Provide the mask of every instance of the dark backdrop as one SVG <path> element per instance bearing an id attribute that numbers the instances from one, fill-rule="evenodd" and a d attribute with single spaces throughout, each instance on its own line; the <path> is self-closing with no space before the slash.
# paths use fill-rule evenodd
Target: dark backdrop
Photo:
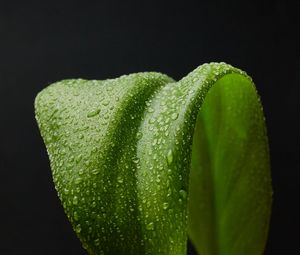
<path id="1" fill-rule="evenodd" d="M 0 6 L 0 254 L 61 255 L 69 254 L 78 255 L 85 253 L 67 221 L 54 190 L 47 155 L 34 118 L 33 102 L 36 94 L 52 82 L 67 78 L 103 79 L 140 71 L 160 71 L 178 79 L 186 74 L 202 63 L 213 61 L 225 61 L 246 71 L 253 77 L 262 100 L 267 122 L 271 151 L 274 198 L 273 211 L 269 239 L 265 254 L 296 254 L 299 246 L 299 211 L 295 205 L 299 201 L 297 188 L 299 175 L 299 90 L 300 85 L 299 42 L 296 38 L 300 31 L 298 22 L 299 2 L 274 0 L 248 1 L 146 1 L 86 1 L 79 4 L 74 1 L 61 1 L 48 3 L 44 1 L 2 1 Z"/>

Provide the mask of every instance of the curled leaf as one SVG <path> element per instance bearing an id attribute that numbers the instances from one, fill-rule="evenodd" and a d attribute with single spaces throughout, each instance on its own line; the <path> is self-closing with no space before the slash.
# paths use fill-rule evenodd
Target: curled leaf
<path id="1" fill-rule="evenodd" d="M 262 254 L 266 240 L 271 206 L 271 185 L 268 146 L 262 108 L 253 83 L 245 73 L 224 63 L 203 64 L 177 83 L 161 73 L 138 73 L 104 81 L 86 80 L 65 80 L 51 85 L 38 94 L 35 102 L 36 116 L 48 152 L 55 185 L 66 213 L 85 249 L 91 254 L 186 254 L 186 243 L 188 235 L 201 255 L 247 255 Z"/>

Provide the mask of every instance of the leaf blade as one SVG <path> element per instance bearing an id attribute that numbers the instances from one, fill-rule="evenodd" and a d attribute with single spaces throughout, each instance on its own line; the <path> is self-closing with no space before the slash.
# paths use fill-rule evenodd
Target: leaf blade
<path id="1" fill-rule="evenodd" d="M 199 111 L 210 88 L 223 77 L 234 74 L 246 77 L 244 73 L 226 64 L 213 63 L 201 66 L 177 83 L 168 77 L 160 74 L 148 73 L 125 76 L 115 80 L 99 81 L 91 81 L 75 80 L 70 83 L 64 82 L 53 85 L 43 91 L 36 99 L 36 117 L 49 154 L 55 184 L 67 214 L 84 247 L 92 254 L 185 254 L 187 235 L 187 207 L 189 184 L 189 175 L 194 129 Z M 204 254 L 240 254 L 240 248 L 233 250 L 233 240 L 225 240 L 223 245 L 215 241 L 219 237 L 216 233 L 205 235 L 189 226 L 189 232 L 198 250 Z M 198 207 L 195 211 L 190 209 L 190 219 L 196 219 L 192 212 L 202 212 Z M 205 187 L 201 179 L 195 178 L 194 186 L 200 183 Z M 218 117 L 214 121 L 203 120 L 208 123 L 218 123 Z M 213 190 L 219 185 L 212 185 L 210 194 L 214 194 Z M 268 215 L 263 216 L 264 223 L 268 221 Z M 264 122 L 261 121 L 260 131 L 264 129 Z M 211 239 L 208 243 L 203 236 L 207 236 Z M 206 197 L 201 195 L 202 203 Z M 217 228 L 219 233 L 224 228 Z M 195 138 L 198 133 L 196 125 Z M 191 201 L 199 202 L 192 197 Z M 266 209 L 270 206 L 267 201 Z M 195 145 L 193 151 L 198 150 Z M 265 244 L 263 238 L 260 243 Z M 210 113 L 208 117 L 215 116 Z M 210 163 L 207 159 L 202 161 Z M 207 153 L 205 148 L 202 153 Z M 210 202 L 215 200 L 211 197 Z M 264 155 L 263 160 L 268 157 Z"/>
<path id="2" fill-rule="evenodd" d="M 191 180 L 199 179 L 190 185 L 191 192 L 190 211 L 196 215 L 190 217 L 190 233 L 199 250 L 206 254 L 263 254 L 268 228 L 268 219 L 270 214 L 271 200 L 272 195 L 270 177 L 269 155 L 263 117 L 260 103 L 257 99 L 257 94 L 251 81 L 237 75 L 228 75 L 217 82 L 211 90 L 212 94 L 208 95 L 199 116 L 202 121 L 196 124 L 196 135 L 200 136 L 198 141 L 209 140 L 209 145 L 204 146 L 194 139 L 198 152 L 198 157 L 209 151 L 210 165 L 205 167 L 210 170 L 199 169 L 201 159 L 192 163 Z M 206 227 L 211 215 L 207 215 L 207 204 L 214 202 L 213 212 L 215 216 L 212 228 Z M 213 198 L 205 199 L 205 190 L 199 190 L 198 185 L 202 187 L 213 189 Z M 254 217 L 256 224 L 249 225 L 250 220 Z M 204 207 L 194 209 L 197 203 Z M 207 187 L 207 181 L 211 183 L 213 187 Z M 196 221 L 202 218 L 201 223 Z M 202 137 L 205 132 L 206 138 Z M 201 174 L 196 172 L 201 170 Z M 246 235 L 243 240 L 242 235 Z M 201 233 L 197 232 L 202 229 Z"/>

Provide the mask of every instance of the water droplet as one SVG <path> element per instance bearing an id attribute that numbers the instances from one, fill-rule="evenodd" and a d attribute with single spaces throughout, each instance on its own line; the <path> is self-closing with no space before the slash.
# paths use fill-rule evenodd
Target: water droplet
<path id="1" fill-rule="evenodd" d="M 109 105 L 109 100 L 105 100 L 101 103 L 105 106 Z"/>
<path id="2" fill-rule="evenodd" d="M 173 160 L 173 153 L 171 149 L 170 149 L 167 154 L 167 162 L 169 165 L 172 164 Z"/>
<path id="3" fill-rule="evenodd" d="M 76 196 L 74 196 L 73 201 L 73 205 L 77 205 L 78 203 L 78 197 Z"/>
<path id="4" fill-rule="evenodd" d="M 139 141 L 142 137 L 143 135 L 143 133 L 139 131 L 140 132 L 137 132 L 136 136 Z"/>
<path id="5" fill-rule="evenodd" d="M 108 86 L 107 88 L 106 86 L 107 91 L 109 91 L 109 92 L 113 90 L 113 87 L 112 86 Z"/>
<path id="6" fill-rule="evenodd" d="M 155 118 L 150 118 L 149 120 L 149 124 L 151 124 L 155 123 Z"/>
<path id="7" fill-rule="evenodd" d="M 78 220 L 78 215 L 76 211 L 74 213 L 74 218 L 77 222 Z"/>
<path id="8" fill-rule="evenodd" d="M 182 190 L 179 191 L 179 194 L 182 199 L 186 199 L 187 195 L 187 192 L 186 191 L 182 189 Z"/>
<path id="9" fill-rule="evenodd" d="M 94 242 L 95 246 L 99 246 L 100 244 L 100 240 L 98 238 L 94 240 Z"/>
<path id="10" fill-rule="evenodd" d="M 154 224 L 155 223 L 151 222 L 147 224 L 146 227 L 147 230 L 153 230 L 154 228 Z"/>
<path id="11" fill-rule="evenodd" d="M 171 119 L 173 120 L 176 120 L 178 118 L 178 114 L 179 113 L 175 112 L 171 115 Z"/>
<path id="12" fill-rule="evenodd" d="M 91 171 L 93 175 L 95 175 L 99 174 L 99 173 L 98 169 L 94 169 Z"/>
<path id="13" fill-rule="evenodd" d="M 135 164 L 138 164 L 140 160 L 138 159 L 140 158 L 134 158 L 133 161 Z"/>
<path id="14" fill-rule="evenodd" d="M 154 110 L 151 106 L 150 108 L 149 106 L 148 111 L 150 113 L 154 112 Z"/>
<path id="15" fill-rule="evenodd" d="M 78 184 L 83 180 L 80 178 L 76 178 L 74 182 L 75 182 L 76 186 Z"/>
<path id="16" fill-rule="evenodd" d="M 157 139 L 154 139 L 152 143 L 152 146 L 155 146 L 157 143 Z"/>
<path id="17" fill-rule="evenodd" d="M 87 115 L 88 118 L 93 117 L 99 114 L 100 113 L 100 109 L 97 109 L 90 111 Z"/>
<path id="18" fill-rule="evenodd" d="M 81 231 L 81 225 L 79 224 L 77 226 L 76 224 L 75 230 L 77 234 L 78 232 L 78 235 Z"/>
<path id="19" fill-rule="evenodd" d="M 166 210 L 167 210 L 169 205 L 168 204 L 166 201 L 164 204 L 163 202 L 163 209 Z"/>
<path id="20" fill-rule="evenodd" d="M 78 163 L 81 161 L 82 157 L 82 155 L 80 153 L 77 158 L 76 156 L 75 162 Z"/>

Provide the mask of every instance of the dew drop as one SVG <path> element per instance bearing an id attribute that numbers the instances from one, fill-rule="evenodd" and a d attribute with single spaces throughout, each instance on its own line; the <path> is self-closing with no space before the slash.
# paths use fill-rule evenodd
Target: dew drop
<path id="1" fill-rule="evenodd" d="M 78 197 L 76 196 L 74 196 L 73 201 L 73 205 L 77 205 L 78 203 Z"/>
<path id="2" fill-rule="evenodd" d="M 139 141 L 142 137 L 143 135 L 143 133 L 142 132 L 137 132 L 136 137 Z"/>
<path id="3" fill-rule="evenodd" d="M 76 177 L 75 182 L 76 185 L 80 183 L 82 180 L 81 178 L 77 178 Z"/>
<path id="4" fill-rule="evenodd" d="M 119 176 L 118 175 L 117 182 L 121 184 L 122 182 L 123 184 L 123 178 Z"/>
<path id="5" fill-rule="evenodd" d="M 94 169 L 91 171 L 93 175 L 95 175 L 99 174 L 99 173 L 98 169 Z"/>
<path id="6" fill-rule="evenodd" d="M 105 100 L 101 103 L 105 106 L 109 105 L 109 100 Z"/>
<path id="7" fill-rule="evenodd" d="M 87 115 L 88 118 L 93 117 L 99 114 L 100 113 L 100 109 L 98 109 L 90 111 Z"/>
<path id="8" fill-rule="evenodd" d="M 100 240 L 98 238 L 94 240 L 94 242 L 95 246 L 99 246 L 100 244 Z"/>
<path id="9" fill-rule="evenodd" d="M 106 89 L 108 92 L 112 91 L 113 89 L 113 87 L 111 86 L 107 86 Z"/>
<path id="10" fill-rule="evenodd" d="M 150 118 L 149 120 L 149 124 L 151 124 L 155 123 L 155 118 Z"/>
<path id="11" fill-rule="evenodd" d="M 150 113 L 154 112 L 154 110 L 151 106 L 150 108 L 149 106 L 148 111 Z"/>
<path id="12" fill-rule="evenodd" d="M 167 210 L 169 205 L 168 204 L 166 201 L 164 204 L 163 202 L 163 209 L 166 210 Z"/>
<path id="13" fill-rule="evenodd" d="M 173 153 L 171 149 L 170 149 L 167 154 L 167 162 L 169 165 L 172 164 L 173 160 Z"/>
<path id="14" fill-rule="evenodd" d="M 75 210 L 74 214 L 74 218 L 77 222 L 78 220 L 78 214 Z"/>
<path id="15" fill-rule="evenodd" d="M 154 224 L 155 223 L 151 222 L 147 224 L 146 227 L 147 230 L 153 230 L 154 228 Z"/>
<path id="16" fill-rule="evenodd" d="M 76 224 L 75 230 L 77 234 L 78 232 L 78 235 L 81 231 L 81 225 L 79 224 L 77 226 Z"/>
<path id="17" fill-rule="evenodd" d="M 133 163 L 138 164 L 140 160 L 138 159 L 140 158 L 134 158 L 133 161 Z"/>
<path id="18" fill-rule="evenodd" d="M 176 120 L 178 118 L 178 114 L 179 113 L 175 112 L 171 115 L 171 119 L 173 120 Z"/>
<path id="19" fill-rule="evenodd" d="M 170 197 L 172 193 L 172 192 L 171 188 L 169 188 L 167 193 L 167 197 Z"/>
<path id="20" fill-rule="evenodd" d="M 187 192 L 186 191 L 182 189 L 182 190 L 179 191 L 179 194 L 182 199 L 186 199 L 187 195 Z"/>

